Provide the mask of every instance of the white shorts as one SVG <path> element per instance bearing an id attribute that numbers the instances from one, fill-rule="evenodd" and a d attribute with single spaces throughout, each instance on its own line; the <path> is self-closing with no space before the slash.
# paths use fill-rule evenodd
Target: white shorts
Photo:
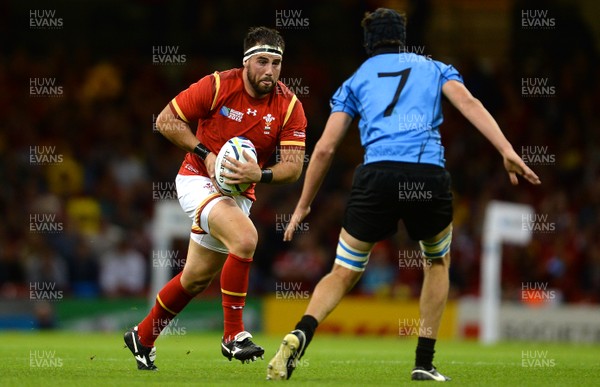
<path id="1" fill-rule="evenodd" d="M 175 181 L 179 201 L 182 208 L 185 212 L 193 221 L 190 238 L 199 244 L 213 251 L 228 254 L 228 250 L 222 242 L 211 235 L 208 223 L 208 219 L 210 212 L 216 203 L 229 197 L 221 194 L 214 186 L 210 178 L 204 176 L 190 175 L 182 175 L 178 174 Z M 252 201 L 244 196 L 239 195 L 231 197 L 245 214 L 249 215 L 250 209 L 252 205 Z"/>

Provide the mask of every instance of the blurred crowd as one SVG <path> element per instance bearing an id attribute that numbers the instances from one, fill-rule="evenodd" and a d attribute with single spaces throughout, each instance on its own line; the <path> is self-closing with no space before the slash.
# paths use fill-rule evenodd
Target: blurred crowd
<path id="1" fill-rule="evenodd" d="M 206 73 L 241 66 L 241 41 L 249 24 L 223 6 L 183 2 L 191 7 L 181 25 L 172 21 L 163 37 L 157 30 L 175 11 L 169 13 L 164 2 L 132 2 L 110 25 L 91 20 L 88 26 L 77 19 L 78 35 L 67 29 L 76 17 L 59 8 L 65 18 L 63 30 L 29 30 L 10 41 L 5 38 L 0 61 L 0 298 L 27 297 L 30 283 L 51 282 L 71 297 L 147 296 L 154 249 L 150 228 L 156 203 L 169 191 L 184 154 L 154 130 L 154 118 L 173 96 Z M 457 41 L 457 54 L 452 58 L 435 58 L 435 41 L 424 43 L 435 59 L 450 61 L 463 75 L 466 85 L 494 115 L 518 153 L 535 145 L 552 161 L 532 165 L 543 184 L 537 188 L 524 183 L 511 187 L 495 149 L 445 101 L 442 131 L 448 169 L 452 173 L 455 204 L 450 297 L 477 296 L 480 284 L 481 234 L 486 205 L 491 199 L 531 204 L 549 226 L 545 232 L 535 232 L 528 247 L 503 245 L 502 286 L 505 299 L 520 300 L 522 283 L 546 283 L 564 302 L 600 302 L 600 66 L 598 66 L 597 43 L 576 10 L 561 13 L 561 28 L 534 31 L 521 29 L 515 5 L 510 50 L 503 60 L 483 66 L 478 58 L 462 55 Z M 283 243 L 283 224 L 292 212 L 300 193 L 302 181 L 289 186 L 259 186 L 251 215 L 259 231 L 259 246 L 251 274 L 251 295 L 274 293 L 277 283 L 294 282 L 309 291 L 332 264 L 343 212 L 355 167 L 363 158 L 356 129 L 347 137 L 318 196 L 311 214 L 292 243 Z M 307 162 L 330 109 L 327 101 L 337 87 L 365 58 L 358 23 L 365 8 L 342 5 L 340 1 L 338 19 L 351 21 L 333 28 L 320 7 L 312 4 L 309 30 L 281 30 L 288 43 L 282 76 L 304 86 L 301 97 L 308 119 Z M 405 263 L 419 245 L 409 240 L 401 225 L 397 236 L 375 246 L 366 274 L 353 292 L 367 296 L 418 298 L 422 270 Z M 160 45 L 176 46 L 186 54 L 184 63 L 168 64 L 153 61 L 152 48 Z M 523 96 L 522 79 L 547 78 L 555 92 L 546 95 Z M 19 8 L 6 6 L 4 29 L 13 28 Z M 266 18 L 248 9 L 257 24 L 273 25 L 272 14 Z M 99 6 L 87 11 L 102 20 L 112 12 Z M 54 80 L 55 89 L 41 89 L 34 79 Z"/>

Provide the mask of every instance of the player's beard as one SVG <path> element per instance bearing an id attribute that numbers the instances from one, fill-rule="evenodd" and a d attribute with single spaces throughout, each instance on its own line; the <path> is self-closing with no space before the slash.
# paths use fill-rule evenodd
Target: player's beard
<path id="1" fill-rule="evenodd" d="M 272 77 L 264 77 L 258 80 L 256 76 L 252 71 L 250 67 L 247 70 L 247 77 L 250 84 L 253 89 L 258 96 L 264 96 L 272 92 L 277 82 L 277 80 Z M 260 83 L 263 81 L 267 81 L 272 82 L 268 86 Z"/>

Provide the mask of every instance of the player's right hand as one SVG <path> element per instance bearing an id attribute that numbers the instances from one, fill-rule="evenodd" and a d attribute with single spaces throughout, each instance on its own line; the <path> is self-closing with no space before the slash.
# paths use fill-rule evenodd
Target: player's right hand
<path id="1" fill-rule="evenodd" d="M 219 186 L 216 182 L 215 177 L 215 169 L 216 155 L 212 152 L 210 152 L 204 161 L 205 166 L 207 170 L 209 177 L 212 181 L 213 185 L 221 194 L 226 194 L 220 190 Z"/>
<path id="2" fill-rule="evenodd" d="M 214 180 L 215 176 L 215 169 L 216 155 L 212 152 L 210 152 L 206 157 L 204 160 L 204 163 L 208 173 L 209 177 Z"/>
<path id="3" fill-rule="evenodd" d="M 311 211 L 310 207 L 303 208 L 297 207 L 294 212 L 288 224 L 284 233 L 283 241 L 292 241 L 294 232 L 300 223 Z"/>

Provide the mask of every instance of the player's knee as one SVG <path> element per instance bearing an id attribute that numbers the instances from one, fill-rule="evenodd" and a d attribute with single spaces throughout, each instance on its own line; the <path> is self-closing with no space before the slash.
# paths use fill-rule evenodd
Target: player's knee
<path id="1" fill-rule="evenodd" d="M 364 251 L 353 248 L 340 236 L 337 247 L 335 263 L 342 267 L 355 272 L 362 273 L 367 266 L 370 254 L 370 250 Z"/>
<path id="2" fill-rule="evenodd" d="M 253 257 L 258 241 L 258 234 L 256 229 L 253 225 L 252 227 L 245 227 L 244 230 L 231 230 L 232 236 L 230 242 L 229 251 L 232 253 L 241 257 L 246 257 L 248 258 Z"/>
<path id="3" fill-rule="evenodd" d="M 434 239 L 425 241 L 423 240 L 419 241 L 423 258 L 432 264 L 444 264 L 449 265 L 450 259 L 450 251 L 452 236 L 452 227 L 448 227 L 446 231 L 438 236 Z"/>

